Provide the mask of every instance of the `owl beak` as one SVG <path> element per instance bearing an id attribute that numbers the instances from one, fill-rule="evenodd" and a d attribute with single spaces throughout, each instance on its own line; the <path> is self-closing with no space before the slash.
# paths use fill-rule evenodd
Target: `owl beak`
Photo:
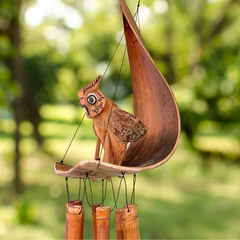
<path id="1" fill-rule="evenodd" d="M 84 106 L 84 109 L 86 113 L 87 118 L 91 119 L 90 118 L 90 117 L 88 113 L 88 111 Z"/>
<path id="2" fill-rule="evenodd" d="M 86 113 L 86 117 L 90 119 L 90 118 L 89 114 L 88 109 L 85 105 L 81 105 L 81 107 L 83 107 Z"/>
<path id="3" fill-rule="evenodd" d="M 84 108 L 87 118 L 90 118 L 89 114 L 88 109 L 84 104 L 81 104 L 81 100 L 79 103 L 82 108 Z"/>

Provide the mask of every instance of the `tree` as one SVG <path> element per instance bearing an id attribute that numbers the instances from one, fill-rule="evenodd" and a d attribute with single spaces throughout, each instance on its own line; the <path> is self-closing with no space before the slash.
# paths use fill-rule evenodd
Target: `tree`
<path id="1" fill-rule="evenodd" d="M 13 0 L 9 1 L 1 1 L 0 9 L 3 23 L 0 33 L 2 46 L 1 63 L 2 67 L 5 72 L 5 76 L 2 81 L 1 85 L 2 89 L 1 93 L 3 97 L 1 104 L 7 106 L 11 106 L 13 115 L 16 125 L 16 129 L 14 134 L 15 146 L 15 153 L 14 162 L 15 170 L 14 187 L 16 195 L 22 193 L 22 186 L 20 174 L 20 169 L 21 151 L 19 146 L 21 137 L 19 129 L 22 121 L 26 119 L 32 123 L 34 127 L 34 135 L 38 143 L 42 144 L 42 138 L 38 131 L 38 125 L 40 121 L 40 117 L 36 106 L 36 102 L 27 82 L 26 79 L 23 67 L 23 60 L 21 48 L 22 41 L 21 36 L 21 29 L 19 16 L 22 2 L 21 0 Z"/>

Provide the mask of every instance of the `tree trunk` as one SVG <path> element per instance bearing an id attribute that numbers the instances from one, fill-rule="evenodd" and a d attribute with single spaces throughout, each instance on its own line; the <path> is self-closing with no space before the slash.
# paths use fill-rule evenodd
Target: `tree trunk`
<path id="1" fill-rule="evenodd" d="M 22 191 L 22 183 L 20 175 L 20 164 L 21 154 L 19 146 L 20 140 L 21 138 L 19 129 L 22 117 L 21 108 L 22 103 L 24 94 L 24 83 L 22 63 L 20 48 L 21 39 L 20 35 L 19 18 L 19 13 L 21 4 L 21 0 L 14 0 L 11 4 L 14 9 L 13 12 L 13 16 L 10 22 L 9 27 L 5 30 L 5 34 L 7 34 L 15 51 L 14 57 L 5 61 L 11 73 L 11 77 L 13 82 L 21 88 L 20 96 L 15 98 L 12 103 L 13 112 L 14 118 L 16 125 L 16 129 L 14 134 L 15 146 L 14 168 L 15 172 L 14 182 L 14 194 L 19 195 Z"/>

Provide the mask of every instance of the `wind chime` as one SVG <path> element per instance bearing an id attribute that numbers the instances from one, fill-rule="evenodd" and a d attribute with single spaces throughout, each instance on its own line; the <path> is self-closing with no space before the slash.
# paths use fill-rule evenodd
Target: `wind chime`
<path id="1" fill-rule="evenodd" d="M 137 210 L 137 206 L 134 202 L 136 177 L 136 173 L 156 168 L 166 162 L 172 155 L 176 149 L 180 133 L 180 118 L 177 104 L 171 89 L 149 54 L 146 47 L 137 25 L 124 0 L 119 0 L 123 24 L 124 34 L 130 67 L 133 93 L 134 115 L 122 110 L 111 100 L 105 97 L 103 93 L 98 89 L 102 79 L 101 75 L 86 86 L 79 90 L 78 95 L 81 107 L 85 109 L 85 115 L 93 120 L 93 125 L 94 131 L 97 137 L 95 156 L 94 160 L 85 160 L 78 163 L 74 166 L 70 166 L 63 163 L 63 161 L 55 163 L 54 168 L 55 174 L 66 178 L 66 183 L 68 195 L 68 201 L 66 204 L 66 239 L 83 239 L 84 213 L 84 209 L 82 204 L 85 194 L 88 202 L 89 202 L 86 192 L 86 182 L 89 181 L 89 186 L 92 193 L 90 180 L 106 180 L 110 181 L 113 188 L 111 177 L 121 177 L 120 185 L 124 179 L 126 191 L 126 181 L 124 176 L 127 174 L 133 174 L 133 188 L 131 202 L 129 205 L 126 199 L 126 205 L 120 209 L 115 209 L 115 223 L 117 235 L 117 239 L 140 239 Z M 113 195 L 115 204 L 112 210 L 110 206 L 103 206 L 105 195 L 101 204 L 90 203 L 92 210 L 92 229 L 93 239 L 110 239 L 110 219 L 111 213 L 117 205 L 116 204 L 119 194 L 118 190 L 118 196 Z M 83 195 L 82 200 L 78 200 L 70 201 L 68 187 L 68 178 L 76 178 L 84 181 Z M 101 161 L 101 156 L 104 149 L 104 155 Z M 134 16 L 138 14 L 139 2 L 137 11 Z M 103 186 L 101 191 L 105 192 Z M 105 189 L 108 186 L 106 181 Z M 63 158 L 64 159 L 68 149 Z"/>

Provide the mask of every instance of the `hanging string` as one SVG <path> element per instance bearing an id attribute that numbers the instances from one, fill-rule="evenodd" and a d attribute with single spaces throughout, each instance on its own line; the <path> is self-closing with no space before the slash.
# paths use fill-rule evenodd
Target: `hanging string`
<path id="1" fill-rule="evenodd" d="M 82 179 L 80 177 L 79 182 L 79 187 L 78 196 L 78 200 L 80 200 L 81 186 L 81 181 Z"/>
<path id="2" fill-rule="evenodd" d="M 87 173 L 86 173 L 88 180 L 90 189 L 91 197 L 91 202 L 92 204 L 89 206 L 93 205 L 93 194 L 92 189 L 91 182 L 90 178 L 89 178 Z"/>
<path id="3" fill-rule="evenodd" d="M 128 27 L 128 25 L 126 29 L 124 29 L 124 31 L 119 41 L 118 42 L 118 43 L 110 60 L 108 64 L 102 77 L 101 83 L 103 79 L 106 74 L 113 59 L 121 42 L 124 35 L 125 35 L 125 31 L 126 31 Z M 138 20 L 139 24 L 139 31 L 140 29 L 140 21 L 139 14 L 140 0 L 139 0 L 137 5 L 137 9 L 133 16 L 133 17 L 137 23 Z M 137 16 L 137 19 L 134 18 Z"/>
<path id="4" fill-rule="evenodd" d="M 108 68 L 109 68 L 112 61 L 114 57 L 121 42 L 124 35 L 125 35 L 125 31 L 124 31 L 117 45 L 111 58 L 108 64 L 102 77 L 102 79 L 100 83 L 100 85 L 102 81 L 108 70 Z"/>
<path id="5" fill-rule="evenodd" d="M 103 178 L 102 181 L 102 203 L 101 201 L 100 205 L 104 206 L 104 202 L 106 198 L 107 190 L 107 180 L 106 182 Z M 104 189 L 104 181 L 105 183 L 105 192 Z"/>
<path id="6" fill-rule="evenodd" d="M 104 179 L 102 179 L 102 206 L 104 206 L 104 195 L 103 197 L 104 191 Z"/>
<path id="7" fill-rule="evenodd" d="M 64 163 L 63 162 L 68 151 L 77 133 L 79 129 L 86 114 L 85 112 L 76 130 L 70 143 L 62 159 L 60 163 Z"/>
<path id="8" fill-rule="evenodd" d="M 116 95 L 119 82 L 121 74 L 124 61 L 126 53 L 127 47 L 126 45 L 124 51 L 124 52 L 120 68 L 118 77 L 115 90 L 113 98 L 111 107 L 110 112 L 111 115 L 112 110 L 115 100 Z M 105 142 L 107 131 L 107 130 L 109 126 L 110 117 L 109 117 L 107 122 L 107 126 L 105 132 L 102 144 L 101 149 L 99 156 L 100 156 L 99 160 L 99 164 L 98 167 L 100 164 L 100 160 L 102 155 L 103 149 L 104 144 Z M 127 41 L 128 43 L 129 33 L 128 35 Z M 129 26 L 125 27 L 128 28 L 128 27 Z M 126 44 L 127 46 L 127 43 Z"/>
<path id="9" fill-rule="evenodd" d="M 135 192 L 136 178 L 136 174 L 134 174 L 133 177 L 133 190 L 132 191 L 131 202 L 129 203 L 134 204 L 135 200 Z"/>
<path id="10" fill-rule="evenodd" d="M 88 173 L 86 173 L 86 178 L 84 182 L 85 184 L 85 188 L 86 192 L 85 190 L 87 202 L 90 207 L 91 207 L 92 204 L 93 206 L 93 196 L 91 184 L 90 179 L 88 175 Z M 91 196 L 91 204 L 88 198 L 88 196 L 86 186 L 86 182 L 88 178 L 89 184 L 89 185 Z"/>
<path id="11" fill-rule="evenodd" d="M 119 197 L 121 186 L 123 178 L 122 176 L 121 178 L 118 190 L 117 198 L 115 198 L 114 190 L 113 186 L 112 181 L 111 181 L 113 193 L 114 199 L 115 204 L 114 205 L 111 211 L 112 213 L 114 209 L 117 208 L 117 204 Z"/>
<path id="12" fill-rule="evenodd" d="M 105 76 L 114 57 L 125 33 L 128 28 L 128 26 L 127 26 L 122 35 L 118 43 L 110 60 L 107 66 L 103 75 L 102 79 L 102 81 Z M 71 140 L 69 145 L 60 163 L 64 163 L 63 162 L 74 139 L 79 129 L 86 114 L 85 112 L 74 134 L 72 139 Z M 133 16 L 136 22 L 138 21 L 139 27 L 139 32 L 140 30 L 140 21 L 139 14 L 140 0 L 139 0 L 137 5 L 137 9 L 134 15 Z M 120 75 L 122 70 L 122 67 L 126 51 L 126 46 L 124 52 L 124 53 L 121 66 L 120 69 L 119 76 L 118 78 L 116 87 L 113 99 L 113 103 L 114 102 L 117 90 L 118 84 L 120 79 Z M 100 165 L 101 154 L 102 156 L 102 151 L 105 140 L 107 129 L 106 130 L 104 137 L 100 154 L 99 163 Z M 111 109 L 110 113 L 112 111 L 112 107 Z M 136 20 L 135 18 L 136 16 Z M 108 122 L 109 124 L 109 121 Z M 107 127 L 108 129 L 108 126 Z"/>
<path id="13" fill-rule="evenodd" d="M 83 204 L 84 199 L 86 191 L 86 179 L 83 179 L 83 190 L 82 201 L 81 199 L 82 203 Z"/>
<path id="14" fill-rule="evenodd" d="M 85 183 L 86 179 L 84 179 L 85 181 L 84 182 L 83 193 L 81 203 L 82 201 L 82 206 L 83 206 L 83 203 L 86 190 L 86 184 Z M 79 185 L 79 192 L 78 196 L 79 198 L 77 199 L 80 199 L 80 195 L 81 185 L 81 180 L 80 178 Z M 81 212 L 80 210 L 79 215 L 82 213 L 83 207 L 82 207 L 81 208 Z"/>
<path id="15" fill-rule="evenodd" d="M 139 0 L 137 5 L 137 9 L 134 15 L 133 14 L 133 19 L 134 17 L 136 24 L 138 21 L 138 27 L 140 32 L 140 18 L 139 14 L 140 0 Z M 136 16 L 136 20 L 135 18 Z"/>
<path id="16" fill-rule="evenodd" d="M 117 203 L 116 199 L 115 194 L 113 183 L 111 177 L 110 180 L 112 188 L 113 197 L 116 208 L 117 208 Z M 113 211 L 113 210 L 112 209 L 112 211 Z"/>
<path id="17" fill-rule="evenodd" d="M 127 47 L 127 45 L 130 33 L 130 29 L 128 27 L 130 26 L 126 26 L 126 27 L 122 36 L 121 37 L 120 41 L 118 43 L 117 48 L 116 48 L 114 53 L 108 65 L 106 71 L 105 69 L 104 76 L 105 74 L 106 73 L 113 58 L 113 57 L 115 54 L 121 41 L 127 30 L 128 28 L 129 30 L 129 31 L 128 35 L 126 39 L 126 45 L 124 50 L 124 54 L 123 55 L 121 64 L 117 81 L 113 98 L 111 107 L 110 114 L 111 114 L 117 91 L 122 70 L 123 64 L 125 58 Z M 107 130 L 109 126 L 110 117 L 109 117 L 107 122 L 107 126 L 105 132 L 102 144 L 99 156 L 99 163 L 98 168 L 100 164 L 101 155 L 102 157 L 103 147 L 105 142 L 107 131 Z M 137 16 L 137 19 L 139 23 L 139 31 L 140 29 L 140 21 L 139 14 L 140 0 L 138 2 L 137 9 L 133 17 Z"/>
<path id="18" fill-rule="evenodd" d="M 70 204 L 70 197 L 69 190 L 68 181 L 68 177 L 65 178 L 66 182 L 66 187 L 68 199 L 68 203 Z"/>
<path id="19" fill-rule="evenodd" d="M 121 173 L 123 174 L 122 178 L 124 179 L 125 187 L 125 195 L 126 203 L 128 211 L 129 212 L 128 202 L 127 195 L 127 185 L 126 180 L 124 174 L 125 173 Z"/>

